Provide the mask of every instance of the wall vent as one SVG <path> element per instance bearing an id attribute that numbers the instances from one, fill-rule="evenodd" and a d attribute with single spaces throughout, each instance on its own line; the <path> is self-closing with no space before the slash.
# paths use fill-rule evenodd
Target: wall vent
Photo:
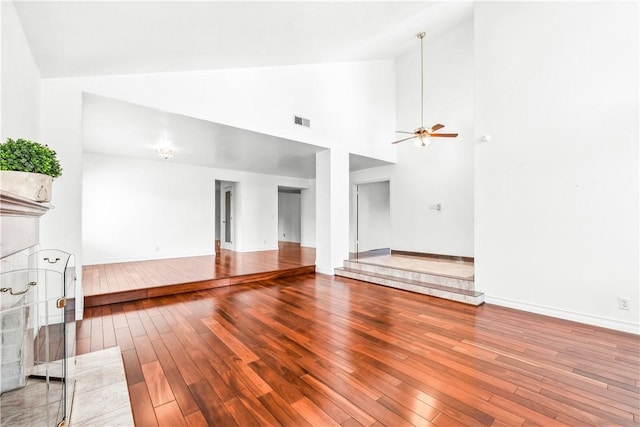
<path id="1" fill-rule="evenodd" d="M 298 116 L 294 116 L 294 124 L 310 128 L 310 119 L 305 118 Z"/>

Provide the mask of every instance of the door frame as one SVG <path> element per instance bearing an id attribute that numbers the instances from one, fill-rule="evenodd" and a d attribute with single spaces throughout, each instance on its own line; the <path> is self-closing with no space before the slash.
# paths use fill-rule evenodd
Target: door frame
<path id="1" fill-rule="evenodd" d="M 389 190 L 389 221 L 388 225 L 390 231 L 392 226 L 393 205 L 391 202 L 392 197 L 391 193 L 392 189 L 391 177 L 381 177 L 374 179 L 352 182 L 351 205 L 352 209 L 350 227 L 353 227 L 350 233 L 352 240 L 354 252 L 352 253 L 355 259 L 359 259 L 360 249 L 360 241 L 362 237 L 360 227 L 360 186 L 365 185 L 387 182 Z M 392 234 L 390 234 L 388 244 L 390 248 L 383 248 L 390 250 L 392 243 Z"/>
<path id="2" fill-rule="evenodd" d="M 221 182 L 220 201 L 220 245 L 221 249 L 230 250 L 235 250 L 235 197 L 234 199 L 235 185 L 231 182 Z M 227 230 L 229 234 L 229 240 L 227 240 Z M 227 194 L 229 195 L 227 200 Z"/>
<path id="3" fill-rule="evenodd" d="M 302 192 L 303 188 L 291 187 L 278 186 L 277 192 L 278 198 L 278 242 L 282 241 L 301 244 L 302 240 Z M 296 209 L 294 209 L 295 213 L 294 219 L 297 219 L 297 228 L 292 235 L 298 239 L 296 240 L 288 240 L 281 235 L 281 209 L 281 194 L 295 194 L 298 196 Z M 288 239 L 292 239 L 290 235 Z"/>

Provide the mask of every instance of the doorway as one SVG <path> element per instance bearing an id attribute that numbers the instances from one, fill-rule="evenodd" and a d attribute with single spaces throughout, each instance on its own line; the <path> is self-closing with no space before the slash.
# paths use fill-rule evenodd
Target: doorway
<path id="1" fill-rule="evenodd" d="M 390 201 L 390 184 L 388 180 L 377 182 L 356 184 L 354 189 L 355 201 L 355 213 L 352 217 L 352 225 L 354 242 L 352 255 L 356 258 L 386 254 L 390 254 L 391 238 Z"/>
<path id="2" fill-rule="evenodd" d="M 285 242 L 299 244 L 301 243 L 301 190 L 292 188 L 282 187 L 278 187 L 278 240 L 280 246 L 280 242 Z"/>

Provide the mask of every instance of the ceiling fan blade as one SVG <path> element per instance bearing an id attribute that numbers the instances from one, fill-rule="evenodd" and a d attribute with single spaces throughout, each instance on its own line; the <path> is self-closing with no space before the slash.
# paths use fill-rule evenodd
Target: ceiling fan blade
<path id="1" fill-rule="evenodd" d="M 429 134 L 429 137 L 456 137 L 459 135 L 456 133 L 444 133 L 436 134 L 433 133 Z"/>
<path id="2" fill-rule="evenodd" d="M 445 127 L 444 125 L 440 124 L 434 124 L 431 128 L 432 131 L 436 131 L 440 129 Z"/>
<path id="3" fill-rule="evenodd" d="M 392 142 L 391 144 L 397 144 L 397 143 L 412 139 L 416 138 L 415 134 L 414 136 L 407 138 L 406 138 Z"/>
<path id="4" fill-rule="evenodd" d="M 412 134 L 415 134 L 415 132 L 401 131 L 396 131 L 396 133 Z"/>

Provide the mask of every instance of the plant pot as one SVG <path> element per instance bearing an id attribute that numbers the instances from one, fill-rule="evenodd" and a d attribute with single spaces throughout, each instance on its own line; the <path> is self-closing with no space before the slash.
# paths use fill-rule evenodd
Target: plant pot
<path id="1" fill-rule="evenodd" d="M 0 190 L 37 202 L 49 202 L 51 199 L 52 177 L 48 175 L 17 171 L 8 171 L 2 170 L 0 173 Z"/>

